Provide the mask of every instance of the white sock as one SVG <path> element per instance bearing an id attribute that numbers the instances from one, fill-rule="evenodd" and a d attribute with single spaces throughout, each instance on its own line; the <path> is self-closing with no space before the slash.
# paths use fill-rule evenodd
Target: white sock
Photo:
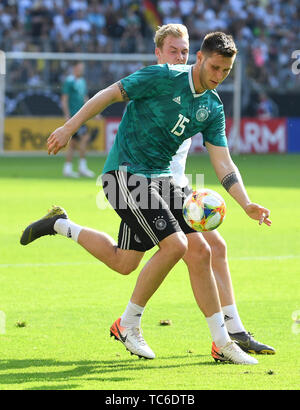
<path id="1" fill-rule="evenodd" d="M 87 168 L 87 162 L 85 158 L 80 158 L 79 163 L 79 169 L 84 170 Z"/>
<path id="2" fill-rule="evenodd" d="M 223 316 L 222 312 L 217 312 L 219 313 L 216 313 L 210 317 L 206 317 L 206 319 L 212 338 L 218 348 L 224 346 L 231 340 L 229 336 L 225 325 Z"/>
<path id="3" fill-rule="evenodd" d="M 222 307 L 222 311 L 224 315 L 224 318 L 227 330 L 231 333 L 235 333 L 244 332 L 245 330 L 238 313 L 237 308 L 235 304 L 231 305 L 225 306 Z"/>
<path id="4" fill-rule="evenodd" d="M 64 172 L 72 172 L 73 168 L 72 170 L 72 162 L 65 162 L 64 165 Z"/>
<path id="5" fill-rule="evenodd" d="M 76 242 L 78 241 L 78 237 L 80 232 L 83 228 L 83 227 L 76 224 L 70 220 L 68 219 L 58 218 L 60 219 L 57 219 L 54 225 L 54 230 L 59 234 L 72 239 Z"/>
<path id="6" fill-rule="evenodd" d="M 120 322 L 121 326 L 130 327 L 140 327 L 141 319 L 143 313 L 145 308 L 135 304 L 130 301 L 129 302 L 125 311 L 121 317 L 121 321 Z"/>

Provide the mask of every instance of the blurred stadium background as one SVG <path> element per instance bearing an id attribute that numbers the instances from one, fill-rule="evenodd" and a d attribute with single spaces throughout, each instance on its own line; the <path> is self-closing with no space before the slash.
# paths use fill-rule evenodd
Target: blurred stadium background
<path id="1" fill-rule="evenodd" d="M 218 90 L 224 103 L 227 120 L 227 132 L 231 148 L 244 153 L 300 152 L 300 106 L 299 102 L 300 90 L 299 48 L 300 40 L 300 3 L 295 0 L 174 0 L 1 0 L 0 7 L 0 78 L 0 111 L 1 123 L 0 150 L 2 154 L 17 152 L 45 152 L 46 140 L 50 132 L 64 122 L 60 99 L 62 82 L 70 72 L 70 60 L 81 60 L 85 62 L 85 76 L 91 96 L 101 89 L 147 64 L 155 63 L 153 33 L 158 25 L 169 23 L 183 23 L 188 27 L 190 38 L 190 63 L 192 63 L 203 37 L 207 32 L 220 30 L 233 34 L 239 49 L 239 63 L 232 74 Z M 124 108 L 123 104 L 116 104 L 104 111 L 102 121 L 90 121 L 89 125 L 92 137 L 90 151 L 106 153 L 111 146 Z M 202 152 L 201 134 L 194 137 L 191 152 Z"/>

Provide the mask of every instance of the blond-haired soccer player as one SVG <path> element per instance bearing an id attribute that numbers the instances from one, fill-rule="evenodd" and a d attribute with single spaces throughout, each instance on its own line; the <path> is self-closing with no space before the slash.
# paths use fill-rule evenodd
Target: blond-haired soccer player
<path id="1" fill-rule="evenodd" d="M 239 364 L 256 364 L 257 360 L 246 354 L 230 338 L 225 326 L 217 289 L 211 266 L 211 252 L 203 236 L 187 227 L 182 216 L 182 202 L 185 197 L 183 191 L 172 181 L 169 164 L 180 145 L 198 132 L 202 132 L 213 165 L 219 180 L 250 217 L 270 226 L 269 210 L 250 201 L 239 174 L 229 155 L 225 133 L 225 122 L 223 106 L 215 89 L 228 75 L 233 65 L 237 51 L 232 37 L 222 33 L 212 33 L 206 36 L 198 53 L 196 63 L 192 65 L 171 66 L 167 64 L 146 67 L 101 91 L 85 104 L 83 108 L 63 126 L 54 131 L 48 139 L 48 154 L 55 154 L 68 143 L 71 136 L 81 125 L 114 102 L 130 100 L 121 122 L 115 142 L 105 164 L 102 177 L 104 190 L 112 206 L 143 245 L 143 251 L 137 251 L 118 245 L 107 234 L 78 226 L 67 218 L 65 211 L 58 207 L 42 219 L 27 227 L 21 238 L 21 243 L 25 245 L 44 235 L 59 233 L 72 238 L 109 267 L 125 274 L 137 267 L 145 251 L 157 245 L 159 249 L 141 270 L 133 294 L 123 315 L 111 326 L 111 332 L 132 353 L 147 358 L 154 358 L 155 354 L 143 339 L 140 329 L 140 322 L 145 306 L 174 265 L 182 258 L 188 266 L 193 289 L 197 303 L 205 316 L 213 339 L 212 357 L 216 360 L 227 361 Z M 149 205 L 144 208 L 132 191 L 140 185 Z M 201 104 L 207 107 L 207 116 L 196 115 Z M 167 187 L 167 193 L 162 194 L 162 187 Z M 121 241 L 126 245 L 128 241 Z"/>

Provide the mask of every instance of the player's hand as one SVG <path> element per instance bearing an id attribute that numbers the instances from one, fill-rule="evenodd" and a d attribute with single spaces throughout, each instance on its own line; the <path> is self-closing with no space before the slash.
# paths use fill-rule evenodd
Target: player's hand
<path id="1" fill-rule="evenodd" d="M 64 126 L 57 128 L 50 136 L 47 141 L 48 155 L 51 155 L 52 152 L 55 155 L 63 148 L 67 145 L 71 137 L 71 136 Z"/>
<path id="2" fill-rule="evenodd" d="M 255 203 L 251 203 L 246 206 L 245 211 L 249 217 L 255 220 L 258 220 L 260 226 L 263 222 L 264 223 L 268 226 L 270 226 L 272 222 L 269 218 L 270 214 L 269 210 Z"/>

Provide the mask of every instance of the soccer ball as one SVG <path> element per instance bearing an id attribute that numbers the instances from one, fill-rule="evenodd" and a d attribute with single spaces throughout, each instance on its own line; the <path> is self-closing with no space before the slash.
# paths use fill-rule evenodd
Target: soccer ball
<path id="1" fill-rule="evenodd" d="M 202 232 L 211 231 L 217 228 L 224 220 L 226 212 L 226 207 L 225 202 L 221 196 L 213 190 L 207 189 L 201 189 L 192 192 L 185 200 L 183 206 L 183 215 L 186 222 L 193 230 Z"/>

